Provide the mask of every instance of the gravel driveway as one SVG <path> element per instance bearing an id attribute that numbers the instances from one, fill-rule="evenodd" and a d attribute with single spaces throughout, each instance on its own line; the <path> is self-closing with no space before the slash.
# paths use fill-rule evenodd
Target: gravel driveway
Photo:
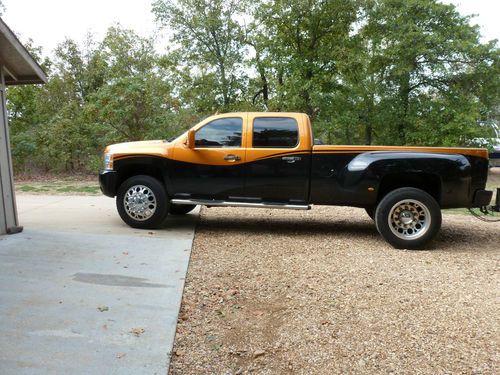
<path id="1" fill-rule="evenodd" d="M 430 251 L 405 251 L 393 249 L 380 238 L 373 223 L 361 209 L 316 207 L 310 212 L 224 208 L 203 209 L 195 240 L 177 333 L 171 368 L 171 374 L 323 374 L 346 373 L 369 374 L 381 373 L 414 374 L 491 374 L 499 372 L 499 293 L 500 223 L 487 224 L 465 215 L 445 215 L 442 230 Z"/>

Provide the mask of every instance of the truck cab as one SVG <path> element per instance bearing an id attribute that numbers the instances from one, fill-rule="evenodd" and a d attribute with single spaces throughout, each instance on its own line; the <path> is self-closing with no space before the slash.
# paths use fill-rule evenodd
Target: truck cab
<path id="1" fill-rule="evenodd" d="M 307 205 L 309 192 L 310 157 L 312 145 L 312 136 L 308 118 L 305 114 L 289 113 L 270 114 L 262 113 L 235 113 L 211 117 L 197 125 L 187 133 L 174 141 L 172 159 L 169 164 L 171 183 L 171 194 L 174 199 L 191 198 L 237 201 L 260 202 L 277 202 Z"/>

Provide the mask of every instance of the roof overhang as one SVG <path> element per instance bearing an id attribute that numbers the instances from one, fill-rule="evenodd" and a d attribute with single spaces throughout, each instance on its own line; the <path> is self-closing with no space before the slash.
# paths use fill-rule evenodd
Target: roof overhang
<path id="1" fill-rule="evenodd" d="M 3 65 L 5 73 L 5 85 L 35 84 L 47 83 L 47 78 L 44 72 L 40 66 L 21 43 L 9 27 L 0 19 L 0 64 Z"/>

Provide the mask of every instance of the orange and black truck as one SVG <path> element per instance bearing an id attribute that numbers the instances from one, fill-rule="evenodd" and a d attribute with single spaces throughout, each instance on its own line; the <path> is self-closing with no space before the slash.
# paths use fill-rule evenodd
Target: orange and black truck
<path id="1" fill-rule="evenodd" d="M 119 215 L 129 225 L 136 228 L 156 228 L 162 226 L 168 214 L 179 215 L 188 213 L 198 205 L 294 209 L 310 209 L 312 205 L 350 206 L 364 208 L 373 220 L 383 238 L 396 248 L 421 248 L 436 235 L 441 225 L 441 209 L 481 207 L 489 205 L 492 198 L 492 191 L 485 190 L 488 174 L 488 150 L 478 148 L 459 148 L 315 145 L 310 119 L 306 114 L 298 113 L 243 112 L 215 115 L 207 118 L 172 141 L 160 140 L 116 144 L 108 146 L 104 153 L 104 168 L 100 173 L 101 192 L 110 197 L 115 197 Z"/>

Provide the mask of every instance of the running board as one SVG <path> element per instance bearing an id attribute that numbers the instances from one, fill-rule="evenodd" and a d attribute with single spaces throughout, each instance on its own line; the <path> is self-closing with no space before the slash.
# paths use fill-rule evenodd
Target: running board
<path id="1" fill-rule="evenodd" d="M 236 207 L 263 208 L 287 209 L 302 210 L 307 210 L 312 209 L 310 205 L 287 204 L 273 203 L 261 203 L 241 202 L 225 201 L 221 200 L 189 199 L 171 199 L 171 203 L 175 204 L 184 205 L 202 205 L 207 206 Z"/>

